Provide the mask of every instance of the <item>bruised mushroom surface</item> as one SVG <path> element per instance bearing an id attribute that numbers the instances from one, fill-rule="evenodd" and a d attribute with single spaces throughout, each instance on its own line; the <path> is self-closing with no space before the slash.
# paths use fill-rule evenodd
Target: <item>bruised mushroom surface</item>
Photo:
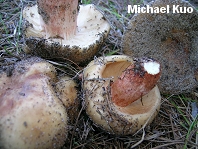
<path id="1" fill-rule="evenodd" d="M 7 74 L 3 72 L 0 75 L 0 143 L 1 148 L 6 149 L 32 149 L 39 148 L 43 149 L 56 148 L 60 148 L 64 143 L 66 139 L 67 135 L 67 127 L 68 117 L 66 109 L 61 100 L 64 100 L 68 98 L 67 96 L 62 96 L 60 101 L 58 93 L 61 94 L 62 90 L 56 90 L 54 86 L 61 80 L 57 80 L 56 73 L 54 66 L 39 58 L 33 57 L 16 63 L 13 71 L 11 76 L 7 76 Z M 69 91 L 75 87 L 66 85 Z M 71 97 L 75 98 L 76 91 L 72 90 L 74 91 L 70 93 L 75 95 Z"/>
<path id="2" fill-rule="evenodd" d="M 84 69 L 83 88 L 85 95 L 85 99 L 86 111 L 89 116 L 94 122 L 94 123 L 102 128 L 107 131 L 114 134 L 121 135 L 133 134 L 138 130 L 144 125 L 151 123 L 154 118 L 157 114 L 160 108 L 161 97 L 157 86 L 155 85 L 157 80 L 159 79 L 160 69 L 159 63 L 155 62 L 151 62 L 154 60 L 147 59 L 147 62 L 142 62 L 142 59 L 137 60 L 142 63 L 138 66 L 136 65 L 134 60 L 130 57 L 122 55 L 117 55 L 113 56 L 103 57 L 98 58 L 93 61 Z M 149 66 L 151 63 L 155 65 L 153 68 Z M 112 86 L 115 84 L 119 84 L 118 87 Z M 146 75 L 151 75 L 150 73 L 155 73 L 151 76 L 149 77 Z M 136 95 L 139 95 L 138 99 Z M 147 66 L 142 66 L 146 64 Z M 135 69 L 138 67 L 138 70 Z M 136 94 L 132 93 L 136 92 Z"/>
<path id="3" fill-rule="evenodd" d="M 123 36 L 122 45 L 123 52 L 128 55 L 136 57 L 140 57 L 144 56 L 151 57 L 160 61 L 163 70 L 161 78 L 158 84 L 161 92 L 166 93 L 171 93 L 176 94 L 188 92 L 195 88 L 198 84 L 197 80 L 195 78 L 195 74 L 198 69 L 198 13 L 196 9 L 190 4 L 186 1 L 178 0 L 157 0 L 154 2 L 149 3 L 149 6 L 154 8 L 157 7 L 161 8 L 161 7 L 170 8 L 169 13 L 139 13 L 134 15 L 132 19 L 129 23 L 127 28 Z M 193 13 L 173 13 L 173 5 L 179 5 L 179 9 L 186 9 L 190 6 L 193 10 Z"/>
<path id="4" fill-rule="evenodd" d="M 38 1 L 37 5 L 32 6 L 28 6 L 23 10 L 24 24 L 24 28 L 26 39 L 26 46 L 25 51 L 37 55 L 47 58 L 69 59 L 75 62 L 79 63 L 91 58 L 98 50 L 103 43 L 107 36 L 109 32 L 110 28 L 109 24 L 102 14 L 98 11 L 94 5 L 78 5 L 78 0 L 55 0 L 51 1 L 39 0 Z"/>

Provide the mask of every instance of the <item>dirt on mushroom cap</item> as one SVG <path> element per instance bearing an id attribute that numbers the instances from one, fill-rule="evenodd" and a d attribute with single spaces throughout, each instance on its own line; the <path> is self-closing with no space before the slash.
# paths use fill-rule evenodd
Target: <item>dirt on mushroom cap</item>
<path id="1" fill-rule="evenodd" d="M 77 94 L 78 93 L 77 89 L 77 85 L 70 77 L 66 76 L 61 76 L 63 77 L 60 77 L 58 82 L 57 82 L 55 86 L 55 90 L 59 92 L 56 93 L 59 99 L 61 100 L 67 111 L 67 113 L 69 117 L 69 123 L 74 123 L 77 118 L 77 117 L 79 113 L 79 109 L 80 101 Z"/>
<path id="2" fill-rule="evenodd" d="M 101 57 L 95 60 L 88 64 L 84 71 L 84 77 L 83 86 L 85 98 L 85 103 L 86 111 L 89 116 L 94 122 L 98 126 L 105 130 L 105 131 L 109 132 L 113 134 L 122 135 L 132 134 L 139 130 L 144 125 L 151 123 L 157 114 L 160 107 L 161 96 L 157 87 L 153 88 L 148 94 L 142 97 L 142 103 L 140 99 L 127 106 L 123 108 L 115 105 L 111 100 L 110 89 L 110 82 L 117 78 L 126 67 L 130 65 L 133 61 L 131 57 L 121 55 L 105 57 Z"/>
<path id="3" fill-rule="evenodd" d="M 169 5 L 171 9 L 173 5 L 179 5 L 182 7 L 190 7 L 194 8 L 193 13 L 185 13 L 187 14 L 175 13 L 166 13 L 162 14 L 158 13 L 142 13 L 134 15 L 127 28 L 124 34 L 122 42 L 122 46 L 124 53 L 128 55 L 132 55 L 135 57 L 148 56 L 160 61 L 162 68 L 162 75 L 159 84 L 160 90 L 165 93 L 172 93 L 177 94 L 181 93 L 188 92 L 195 88 L 198 84 L 195 78 L 195 72 L 198 67 L 198 63 L 197 59 L 198 55 L 198 18 L 198 13 L 196 9 L 186 1 L 178 0 L 180 1 L 164 0 L 166 1 L 158 0 L 154 1 L 156 2 L 151 2 L 149 5 L 153 7 L 164 7 Z"/>
<path id="4" fill-rule="evenodd" d="M 0 143 L 4 149 L 11 148 L 16 148 L 20 149 L 25 148 L 60 148 L 65 142 L 67 135 L 68 127 L 67 129 L 68 116 L 65 108 L 62 103 L 59 99 L 56 92 L 60 92 L 54 88 L 53 84 L 59 80 L 57 80 L 55 68 L 50 64 L 43 60 L 37 57 L 33 57 L 28 59 L 17 62 L 15 66 L 11 76 L 7 76 L 7 74 L 3 72 L 0 75 L 0 86 L 1 90 L 0 95 L 0 133 L 1 131 L 0 139 Z"/>
<path id="5" fill-rule="evenodd" d="M 58 38 L 53 38 L 45 39 L 44 36 L 43 30 L 39 21 L 39 15 L 37 11 L 37 6 L 27 7 L 23 10 L 24 22 L 24 30 L 26 38 L 26 45 L 24 49 L 27 53 L 31 53 L 35 55 L 38 55 L 45 58 L 49 58 L 60 59 L 64 60 L 68 59 L 77 63 L 83 62 L 88 60 L 92 58 L 97 52 L 100 49 L 108 34 L 110 29 L 110 26 L 108 22 L 100 12 L 96 9 L 94 5 L 84 5 L 79 7 L 80 8 L 77 20 L 77 27 L 76 36 L 74 36 L 69 40 L 65 40 Z"/>

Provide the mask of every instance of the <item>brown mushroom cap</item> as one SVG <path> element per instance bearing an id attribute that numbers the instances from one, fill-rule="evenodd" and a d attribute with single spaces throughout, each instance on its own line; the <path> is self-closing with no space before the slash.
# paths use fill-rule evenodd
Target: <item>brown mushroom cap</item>
<path id="1" fill-rule="evenodd" d="M 33 57 L 16 63 L 12 75 L 8 76 L 3 71 L 0 75 L 0 141 L 1 147 L 7 149 L 13 148 L 20 149 L 24 149 L 28 148 L 30 149 L 39 148 L 43 149 L 56 148 L 60 148 L 65 142 L 67 135 L 67 126 L 68 116 L 66 110 L 61 101 L 58 97 L 57 93 L 62 91 L 54 89 L 54 84 L 58 81 L 56 75 L 55 69 L 52 65 L 41 59 L 36 57 Z M 68 98 L 63 96 L 62 96 L 62 98 Z"/>
<path id="2" fill-rule="evenodd" d="M 44 30 L 41 26 L 40 21 L 40 16 L 38 13 L 37 5 L 30 7 L 26 7 L 23 12 L 23 16 L 26 23 L 25 22 L 24 28 L 26 39 L 25 44 L 26 42 L 25 52 L 30 53 L 46 58 L 69 59 L 77 63 L 85 61 L 93 57 L 95 53 L 99 50 L 100 46 L 102 45 L 108 34 L 110 29 L 110 25 L 100 12 L 96 9 L 94 5 L 81 5 L 77 19 L 77 24 L 76 35 L 71 37 L 70 39 L 66 40 L 59 38 L 51 38 L 45 39 L 45 35 Z"/>
<path id="3" fill-rule="evenodd" d="M 144 56 L 153 58 L 159 60 L 162 67 L 162 73 L 161 78 L 158 84 L 161 92 L 166 93 L 172 93 L 177 94 L 191 91 L 192 89 L 196 87 L 198 83 L 195 77 L 195 71 L 198 70 L 198 12 L 192 5 L 185 1 L 179 0 L 157 0 L 154 2 L 149 3 L 150 7 L 167 7 L 168 4 L 170 8 L 170 13 L 139 13 L 134 15 L 127 28 L 124 34 L 122 42 L 122 48 L 124 53 L 131 56 L 136 57 L 140 57 Z M 172 13 L 173 5 L 178 5 L 183 8 L 186 7 L 192 7 L 194 12 L 190 13 Z"/>
<path id="4" fill-rule="evenodd" d="M 83 87 L 85 95 L 85 99 L 86 111 L 89 116 L 94 122 L 97 125 L 106 131 L 114 134 L 121 135 L 133 134 L 138 130 L 142 128 L 142 126 L 151 123 L 159 111 L 161 99 L 160 93 L 156 85 L 149 93 L 142 97 L 142 99 L 137 100 L 129 105 L 125 107 L 121 107 L 114 104 L 111 99 L 110 90 L 110 86 L 111 82 L 118 78 L 121 74 L 127 67 L 133 63 L 133 59 L 131 57 L 122 55 L 113 55 L 115 56 L 102 57 L 98 58 L 93 61 L 85 68 L 83 73 L 84 77 L 83 83 Z"/>

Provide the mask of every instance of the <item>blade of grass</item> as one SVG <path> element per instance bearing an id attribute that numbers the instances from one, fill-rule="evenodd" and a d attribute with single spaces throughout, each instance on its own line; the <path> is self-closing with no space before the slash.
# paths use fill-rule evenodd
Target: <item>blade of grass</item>
<path id="1" fill-rule="evenodd" d="M 17 50 L 17 54 L 19 54 L 21 51 L 21 49 L 19 49 L 19 42 L 21 34 L 22 22 L 22 11 L 24 10 L 21 9 L 19 20 L 18 25 L 17 39 L 17 44 L 16 42 L 17 48 L 16 46 Z"/>
<path id="2" fill-rule="evenodd" d="M 108 53 L 104 55 L 106 56 L 110 56 L 118 52 L 120 50 L 115 50 L 111 51 Z"/>
<path id="3" fill-rule="evenodd" d="M 139 1 L 139 2 L 136 0 L 131 0 L 132 5 L 133 4 L 140 5 L 144 3 L 144 0 Z"/>
<path id="4" fill-rule="evenodd" d="M 189 121 L 185 116 L 180 108 L 176 105 L 174 101 L 170 101 L 172 105 L 176 108 L 179 113 L 183 118 L 188 125 L 189 127 L 191 125 Z M 186 127 L 185 126 L 185 128 L 186 128 Z"/>
<path id="5" fill-rule="evenodd" d="M 198 116 L 197 114 L 190 126 L 187 133 L 185 141 L 184 149 L 187 149 L 188 140 L 190 136 L 191 131 L 197 128 L 194 128 L 198 126 Z M 196 134 L 196 138 L 198 134 L 198 133 L 197 131 Z M 197 143 L 197 142 L 196 141 L 196 143 Z"/>
<path id="6" fill-rule="evenodd" d="M 91 2 L 91 0 L 82 0 L 82 4 L 90 4 Z"/>

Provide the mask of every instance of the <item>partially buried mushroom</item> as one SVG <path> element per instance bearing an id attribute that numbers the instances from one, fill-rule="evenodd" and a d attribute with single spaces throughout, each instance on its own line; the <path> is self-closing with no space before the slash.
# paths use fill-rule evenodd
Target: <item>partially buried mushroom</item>
<path id="1" fill-rule="evenodd" d="M 108 22 L 101 13 L 97 10 L 95 6 L 91 4 L 87 5 L 79 5 L 79 0 L 37 0 L 37 5 L 31 6 L 27 6 L 23 11 L 24 24 L 24 28 L 26 48 L 24 48 L 26 52 L 41 56 L 45 58 L 68 59 L 78 63 L 86 61 L 94 56 L 101 46 L 106 38 L 110 30 L 110 26 Z"/>
<path id="2" fill-rule="evenodd" d="M 130 57 L 123 55 L 113 55 L 115 56 L 101 57 L 96 59 L 90 63 L 88 65 L 84 70 L 83 75 L 83 88 L 85 97 L 85 103 L 86 111 L 89 116 L 94 122 L 94 123 L 110 133 L 118 135 L 125 135 L 134 133 L 143 127 L 151 123 L 157 114 L 160 108 L 161 96 L 156 83 L 159 78 L 161 73 L 160 64 L 152 59 L 146 58 L 134 59 L 134 60 Z"/>
<path id="3" fill-rule="evenodd" d="M 127 28 L 123 35 L 122 46 L 123 52 L 128 55 L 136 57 L 140 57 L 144 56 L 151 57 L 158 60 L 161 64 L 163 72 L 158 85 L 162 93 L 176 94 L 189 92 L 196 88 L 198 84 L 196 79 L 196 75 L 198 71 L 198 12 L 189 2 L 181 0 L 156 0 L 149 3 L 149 7 L 156 8 L 169 8 L 169 12 L 165 13 L 139 13 L 135 14 L 129 23 Z M 179 11 L 174 12 L 173 7 L 177 7 Z M 183 12 L 187 9 L 191 9 L 193 12 Z"/>
<path id="4" fill-rule="evenodd" d="M 72 99 L 74 102 L 77 94 L 72 79 L 65 78 L 58 80 L 56 76 L 56 71 L 54 66 L 45 61 L 41 59 L 36 57 L 31 57 L 16 63 L 12 72 L 12 76 L 8 76 L 5 72 L 1 72 L 0 77 L 0 148 L 7 149 L 33 149 L 37 148 L 42 149 L 57 148 L 61 148 L 64 144 L 67 137 L 68 130 L 67 126 L 70 115 L 67 114 L 67 109 L 69 105 L 64 106 L 63 102 L 69 104 L 73 104 Z M 65 82 L 64 86 L 61 87 L 61 81 Z M 70 96 L 66 93 L 72 91 Z M 59 83 L 58 87 L 55 86 Z M 67 83 L 66 79 L 69 81 Z M 71 102 L 66 102 L 68 100 Z"/>

